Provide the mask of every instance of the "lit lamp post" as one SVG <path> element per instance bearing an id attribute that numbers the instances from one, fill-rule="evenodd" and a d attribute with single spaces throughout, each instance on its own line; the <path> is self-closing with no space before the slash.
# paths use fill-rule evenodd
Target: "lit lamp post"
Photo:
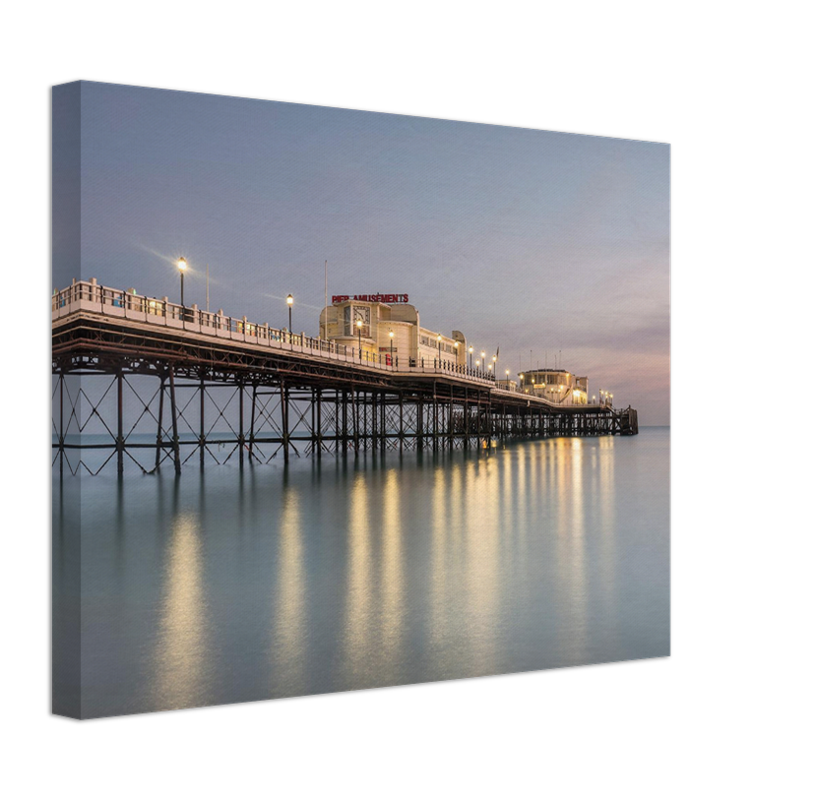
<path id="1" fill-rule="evenodd" d="M 521 373 L 519 375 L 519 382 L 520 380 L 519 387 L 522 392 L 523 391 L 523 387 L 524 375 L 525 374 Z"/>
<path id="2" fill-rule="evenodd" d="M 390 348 L 391 365 L 393 365 L 393 346 L 394 332 L 391 330 L 389 330 Z"/>
<path id="3" fill-rule="evenodd" d="M 288 307 L 288 332 L 290 344 L 290 347 L 293 347 L 292 332 L 292 308 L 294 300 L 292 295 L 290 293 L 286 299 Z"/>
<path id="4" fill-rule="evenodd" d="M 180 257 L 177 262 L 177 267 L 179 271 L 180 275 L 181 304 L 182 308 L 182 319 L 184 315 L 183 310 L 185 306 L 184 299 L 184 274 L 186 270 L 188 265 L 186 260 L 184 257 Z"/>
<path id="5" fill-rule="evenodd" d="M 442 338 L 441 333 L 437 335 L 438 348 L 438 352 L 439 366 L 441 366 L 441 342 Z"/>
<path id="6" fill-rule="evenodd" d="M 485 351 L 481 351 L 481 358 L 482 368 L 487 365 L 486 364 L 486 355 Z"/>
<path id="7" fill-rule="evenodd" d="M 473 364 L 472 365 L 472 360 L 474 349 L 471 345 L 469 348 L 469 366 L 470 370 L 472 370 Z"/>
<path id="8" fill-rule="evenodd" d="M 361 332 L 363 323 L 361 319 L 358 319 L 356 323 L 358 330 L 358 342 L 359 356 L 360 362 L 362 359 L 361 336 Z"/>

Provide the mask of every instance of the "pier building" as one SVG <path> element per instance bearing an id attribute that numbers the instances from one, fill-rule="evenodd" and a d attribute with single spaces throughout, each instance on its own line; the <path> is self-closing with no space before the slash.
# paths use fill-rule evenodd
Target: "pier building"
<path id="1" fill-rule="evenodd" d="M 431 365 L 435 362 L 447 363 L 463 367 L 466 363 L 467 346 L 465 336 L 455 329 L 451 336 L 421 326 L 419 312 L 415 306 L 407 302 L 408 294 L 376 294 L 372 295 L 335 295 L 331 304 L 320 313 L 319 338 L 342 345 L 352 350 L 361 350 L 363 360 L 383 359 L 387 364 L 398 359 L 407 366 Z"/>
<path id="2" fill-rule="evenodd" d="M 575 375 L 567 371 L 559 369 L 538 369 L 519 374 L 521 392 L 543 398 L 552 403 L 560 405 L 586 405 L 590 402 L 588 386 L 588 377 Z"/>

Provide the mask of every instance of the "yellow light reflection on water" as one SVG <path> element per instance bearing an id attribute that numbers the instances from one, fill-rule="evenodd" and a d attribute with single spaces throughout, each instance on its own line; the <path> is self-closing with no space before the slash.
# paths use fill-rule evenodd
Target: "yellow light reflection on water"
<path id="1" fill-rule="evenodd" d="M 492 458 L 479 462 L 475 483 L 476 501 L 473 505 L 473 510 L 461 559 L 467 567 L 463 577 L 466 602 L 464 630 L 468 640 L 467 645 L 474 674 L 488 674 L 495 671 L 497 640 L 500 624 L 499 615 L 500 593 L 499 579 L 500 561 L 500 547 L 504 526 L 500 516 L 500 509 L 506 506 L 506 498 L 499 495 L 507 489 L 505 483 L 497 494 L 494 490 L 498 465 L 491 463 Z M 454 628 L 458 621 L 453 620 Z"/>
<path id="2" fill-rule="evenodd" d="M 381 607 L 380 650 L 388 672 L 395 676 L 400 668 L 404 620 L 404 575 L 401 510 L 400 503 L 401 494 L 398 471 L 392 467 L 386 474 L 381 506 L 382 510 L 382 592 Z"/>
<path id="3" fill-rule="evenodd" d="M 359 686 L 367 685 L 371 665 L 367 655 L 371 630 L 372 590 L 372 561 L 370 515 L 372 504 L 368 497 L 366 474 L 361 472 L 354 477 L 350 495 L 350 505 L 347 523 L 349 551 L 348 555 L 344 618 L 344 660 L 346 680 Z"/>
<path id="4" fill-rule="evenodd" d="M 197 515 L 183 512 L 174 519 L 169 545 L 159 625 L 160 630 L 153 661 L 155 679 L 152 683 L 156 694 L 154 706 L 158 708 L 180 708 L 204 702 L 206 687 L 205 669 L 207 654 L 207 614 L 202 576 L 202 557 Z"/>
<path id="5" fill-rule="evenodd" d="M 295 488 L 289 488 L 284 495 L 279 528 L 278 547 L 278 577 L 273 607 L 275 611 L 272 655 L 274 683 L 287 686 L 287 693 L 299 691 L 305 670 L 305 578 L 300 494 Z"/>
<path id="6" fill-rule="evenodd" d="M 430 568 L 430 648 L 434 659 L 440 659 L 443 666 L 443 656 L 449 637 L 449 633 L 445 611 L 448 601 L 449 579 L 455 577 L 447 571 L 448 553 L 448 536 L 449 528 L 446 517 L 446 494 L 444 482 L 445 472 L 443 466 L 437 466 L 433 471 L 433 478 L 430 501 L 433 512 L 432 516 Z"/>

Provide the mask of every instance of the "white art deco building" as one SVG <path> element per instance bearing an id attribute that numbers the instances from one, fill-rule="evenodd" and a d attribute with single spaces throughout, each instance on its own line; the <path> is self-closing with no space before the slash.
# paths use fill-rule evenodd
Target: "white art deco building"
<path id="1" fill-rule="evenodd" d="M 460 331 L 453 331 L 451 336 L 421 327 L 419 313 L 416 307 L 407 302 L 407 295 L 377 294 L 378 295 L 335 296 L 332 303 L 320 312 L 320 337 L 345 345 L 349 348 L 361 349 L 363 359 L 380 360 L 392 360 L 400 365 L 419 366 L 423 364 L 430 366 L 439 361 L 462 366 L 466 365 L 466 339 Z"/>

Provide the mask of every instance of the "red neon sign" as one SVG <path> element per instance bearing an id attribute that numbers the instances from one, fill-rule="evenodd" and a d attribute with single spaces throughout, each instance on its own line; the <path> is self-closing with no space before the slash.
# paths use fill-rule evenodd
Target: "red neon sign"
<path id="1" fill-rule="evenodd" d="M 408 294 L 384 294 L 379 293 L 375 294 L 369 294 L 349 296 L 350 295 L 332 295 L 332 304 L 341 303 L 350 300 L 365 302 L 373 302 L 391 304 L 404 304 L 409 302 L 409 298 Z"/>

